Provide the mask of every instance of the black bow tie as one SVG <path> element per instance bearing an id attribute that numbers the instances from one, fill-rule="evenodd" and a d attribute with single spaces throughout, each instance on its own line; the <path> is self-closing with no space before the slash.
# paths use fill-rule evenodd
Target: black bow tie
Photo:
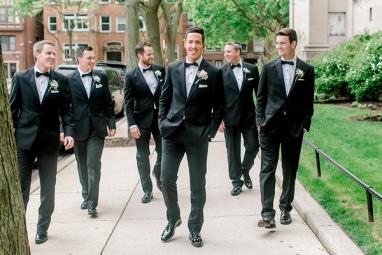
<path id="1" fill-rule="evenodd" d="M 294 65 L 294 62 L 292 61 L 287 61 L 283 60 L 281 61 L 282 65 L 286 64 L 290 65 Z"/>
<path id="2" fill-rule="evenodd" d="M 240 68 L 241 66 L 241 64 L 239 63 L 237 64 L 232 64 L 231 67 L 233 69 L 237 67 Z"/>
<path id="3" fill-rule="evenodd" d="M 143 73 L 145 73 L 147 71 L 152 71 L 153 69 L 153 67 L 151 66 L 147 68 L 143 68 Z"/>
<path id="4" fill-rule="evenodd" d="M 36 71 L 36 78 L 40 77 L 42 75 L 48 77 L 50 77 L 50 73 L 48 72 L 43 73 Z"/>
<path id="5" fill-rule="evenodd" d="M 81 76 L 82 78 L 87 76 L 92 77 L 92 72 L 87 72 L 89 73 L 83 73 Z"/>
<path id="6" fill-rule="evenodd" d="M 185 67 L 187 68 L 191 66 L 197 66 L 199 65 L 195 62 L 190 63 L 186 62 L 185 63 Z"/>

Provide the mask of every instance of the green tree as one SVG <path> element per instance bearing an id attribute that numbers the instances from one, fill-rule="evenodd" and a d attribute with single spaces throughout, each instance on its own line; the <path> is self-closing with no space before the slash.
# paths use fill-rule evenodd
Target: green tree
<path id="1" fill-rule="evenodd" d="M 280 28 L 288 26 L 289 20 L 289 0 L 228 0 L 224 1 L 218 0 L 201 1 L 197 0 L 185 0 L 185 7 L 188 11 L 189 17 L 193 19 L 194 24 L 202 26 L 208 36 L 206 36 L 206 44 L 210 47 L 222 47 L 225 42 L 229 40 L 235 40 L 244 43 L 256 36 L 264 39 L 265 50 L 264 55 L 265 59 L 271 58 L 274 54 L 274 35 Z"/>
<path id="2" fill-rule="evenodd" d="M 26 225 L 25 212 L 21 193 L 16 156 L 16 148 L 10 110 L 8 102 L 8 91 L 5 78 L 4 65 L 2 56 L 1 45 L 0 46 L 0 135 L 2 142 L 0 148 L 0 254 L 9 255 L 29 255 L 30 253 Z"/>

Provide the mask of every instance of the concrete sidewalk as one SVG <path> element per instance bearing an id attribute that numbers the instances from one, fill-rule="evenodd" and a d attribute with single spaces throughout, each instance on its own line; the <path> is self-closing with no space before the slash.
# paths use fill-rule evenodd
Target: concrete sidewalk
<path id="1" fill-rule="evenodd" d="M 187 160 L 183 160 L 179 173 L 178 183 L 179 199 L 183 223 L 177 230 L 172 240 L 166 243 L 160 242 L 160 235 L 166 224 L 164 201 L 160 192 L 154 186 L 154 200 L 148 204 L 141 204 L 142 191 L 135 159 L 135 146 L 116 148 L 105 148 L 102 159 L 102 172 L 100 189 L 99 216 L 91 219 L 84 210 L 79 210 L 82 199 L 75 161 L 68 161 L 57 176 L 56 193 L 56 205 L 48 235 L 49 239 L 46 243 L 39 245 L 34 244 L 40 190 L 36 189 L 31 195 L 27 213 L 27 225 L 32 254 L 78 254 L 82 255 L 109 254 L 117 255 L 122 254 L 209 254 L 284 254 L 310 254 L 344 254 L 362 254 L 351 252 L 342 253 L 335 247 L 325 248 L 300 215 L 294 210 L 292 211 L 293 223 L 287 227 L 278 223 L 279 211 L 277 211 L 276 220 L 277 228 L 271 231 L 257 227 L 257 222 L 260 218 L 260 197 L 258 176 L 260 163 L 258 157 L 251 172 L 254 185 L 254 190 L 244 189 L 240 196 L 234 198 L 230 194 L 231 186 L 228 175 L 225 144 L 223 135 L 219 134 L 209 146 L 207 182 L 207 200 L 205 208 L 205 222 L 201 234 L 204 241 L 203 248 L 193 248 L 188 239 L 187 219 L 190 209 L 190 197 Z M 151 162 L 155 162 L 156 154 L 152 155 Z M 279 189 L 277 189 L 276 202 L 279 196 Z M 348 238 L 342 233 L 341 238 Z"/>

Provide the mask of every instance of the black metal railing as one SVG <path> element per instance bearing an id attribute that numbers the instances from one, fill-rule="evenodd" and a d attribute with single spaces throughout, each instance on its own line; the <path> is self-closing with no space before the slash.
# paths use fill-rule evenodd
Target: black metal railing
<path id="1" fill-rule="evenodd" d="M 321 178 L 321 171 L 320 156 L 321 156 L 333 165 L 338 169 L 347 175 L 355 182 L 360 186 L 366 191 L 367 204 L 368 212 L 368 221 L 370 222 L 374 222 L 373 205 L 373 201 L 372 199 L 374 195 L 374 197 L 382 202 L 382 195 L 376 191 L 369 185 L 359 178 L 352 173 L 333 159 L 327 154 L 321 150 L 315 145 L 306 139 L 304 137 L 304 143 L 308 145 L 313 148 L 315 152 L 316 162 L 317 176 Z"/>

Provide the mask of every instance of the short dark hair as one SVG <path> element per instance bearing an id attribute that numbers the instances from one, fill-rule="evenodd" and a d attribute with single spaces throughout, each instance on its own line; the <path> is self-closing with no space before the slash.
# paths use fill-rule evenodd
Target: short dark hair
<path id="1" fill-rule="evenodd" d="M 276 34 L 276 36 L 288 36 L 289 38 L 290 43 L 293 43 L 291 42 L 296 41 L 297 44 L 297 33 L 294 29 L 290 28 L 283 28 L 279 30 Z"/>
<path id="2" fill-rule="evenodd" d="M 152 45 L 148 42 L 139 42 L 135 47 L 135 53 L 138 58 L 138 54 L 143 54 L 144 52 L 144 47 L 152 47 Z"/>
<path id="3" fill-rule="evenodd" d="M 84 53 L 84 51 L 93 51 L 93 48 L 90 46 L 81 46 L 77 48 L 76 54 L 76 58 L 82 57 Z"/>
<path id="4" fill-rule="evenodd" d="M 242 50 L 241 44 L 235 41 L 228 41 L 225 45 L 225 46 L 229 45 L 234 47 L 235 50 L 239 50 L 240 54 Z"/>
<path id="5" fill-rule="evenodd" d="M 205 36 L 204 35 L 204 30 L 202 28 L 195 26 L 188 28 L 185 34 L 185 40 L 186 40 L 189 33 L 198 33 L 202 35 L 202 42 L 204 43 Z"/>

